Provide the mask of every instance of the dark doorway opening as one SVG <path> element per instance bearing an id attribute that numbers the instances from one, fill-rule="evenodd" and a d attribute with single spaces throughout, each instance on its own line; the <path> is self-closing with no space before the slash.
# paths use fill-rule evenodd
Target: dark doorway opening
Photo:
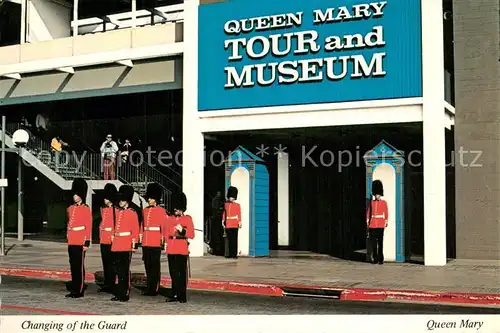
<path id="1" fill-rule="evenodd" d="M 207 156 L 211 156 L 216 151 L 222 151 L 226 155 L 240 145 L 257 154 L 261 145 L 269 147 L 268 154 L 263 156 L 270 174 L 270 220 L 269 231 L 270 250 L 278 249 L 277 172 L 277 157 L 273 154 L 281 144 L 289 155 L 289 204 L 289 250 L 313 252 L 350 260 L 364 260 L 366 244 L 365 210 L 366 204 L 366 167 L 362 156 L 381 141 L 384 140 L 403 152 L 422 151 L 422 124 L 394 124 L 392 125 L 350 126 L 334 128 L 318 128 L 219 133 L 206 134 Z M 412 165 L 405 164 L 405 196 L 412 199 L 406 201 L 405 209 L 407 240 L 406 248 L 409 256 L 423 245 L 423 232 L 418 231 L 423 222 L 423 215 L 416 212 L 423 209 L 422 166 L 414 156 Z M 222 164 L 209 163 L 207 159 L 205 179 L 206 207 L 210 207 L 210 201 L 217 191 L 224 191 L 225 172 Z"/>

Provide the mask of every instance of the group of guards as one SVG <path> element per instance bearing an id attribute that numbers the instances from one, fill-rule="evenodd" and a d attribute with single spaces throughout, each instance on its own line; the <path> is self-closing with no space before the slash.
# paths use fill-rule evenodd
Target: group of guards
<path id="1" fill-rule="evenodd" d="M 149 205 L 140 212 L 132 208 L 134 191 L 131 186 L 123 185 L 118 189 L 112 184 L 106 184 L 104 191 L 104 206 L 101 210 L 101 221 L 99 229 L 100 245 L 104 274 L 104 285 L 98 292 L 113 294 L 112 301 L 126 302 L 130 299 L 131 283 L 131 275 L 130 266 L 133 253 L 142 245 L 143 258 L 148 285 L 141 295 L 148 296 L 157 296 L 159 292 L 161 274 L 160 265 L 161 253 L 166 252 L 168 259 L 169 271 L 171 279 L 172 294 L 165 301 L 185 303 L 187 299 L 187 286 L 189 266 L 189 240 L 194 238 L 194 226 L 191 216 L 185 215 L 187 200 L 184 193 L 179 193 L 173 197 L 172 208 L 173 214 L 169 215 L 165 209 L 159 206 L 162 190 L 156 183 L 148 184 L 145 197 Z M 69 293 L 66 298 L 79 298 L 84 296 L 85 286 L 85 253 L 90 247 L 92 236 L 92 213 L 90 207 L 85 204 L 88 186 L 84 179 L 75 179 L 72 184 L 73 204 L 68 207 L 67 241 L 72 280 L 67 285 Z M 139 217 L 142 212 L 142 224 Z"/>

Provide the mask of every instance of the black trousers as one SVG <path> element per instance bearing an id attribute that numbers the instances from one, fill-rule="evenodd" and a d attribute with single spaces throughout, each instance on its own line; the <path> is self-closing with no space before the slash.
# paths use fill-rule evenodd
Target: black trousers
<path id="1" fill-rule="evenodd" d="M 111 289 L 115 288 L 116 280 L 116 271 L 114 267 L 114 263 L 113 254 L 111 251 L 111 244 L 100 244 L 101 255 L 103 267 L 104 275 L 104 287 Z"/>
<path id="2" fill-rule="evenodd" d="M 188 255 L 181 255 L 169 254 L 168 259 L 169 271 L 171 279 L 173 297 L 177 297 L 181 301 L 187 301 L 187 286 L 188 278 L 187 269 L 187 265 Z"/>
<path id="3" fill-rule="evenodd" d="M 384 228 L 370 228 L 370 236 L 372 248 L 373 260 L 378 263 L 383 263 L 384 260 L 383 249 Z"/>
<path id="4" fill-rule="evenodd" d="M 129 298 L 131 287 L 131 275 L 130 268 L 132 252 L 124 251 L 122 252 L 112 252 L 114 260 L 114 265 L 118 278 L 118 283 L 115 289 L 115 296 L 122 300 L 128 300 Z"/>
<path id="5" fill-rule="evenodd" d="M 160 284 L 161 272 L 160 265 L 161 251 L 161 247 L 142 247 L 145 268 L 147 280 L 147 287 L 146 292 L 153 294 L 157 294 L 159 289 Z"/>
<path id="6" fill-rule="evenodd" d="M 83 294 L 84 290 L 85 272 L 84 262 L 85 256 L 85 251 L 83 251 L 83 246 L 77 245 L 68 245 L 68 250 L 70 267 L 72 280 L 69 287 L 69 290 L 72 294 L 79 295 Z"/>
<path id="7" fill-rule="evenodd" d="M 226 240 L 228 243 L 228 250 L 226 254 L 227 259 L 228 258 L 237 258 L 238 252 L 238 232 L 239 228 L 227 228 L 226 231 L 226 236 L 227 234 Z"/>
<path id="8" fill-rule="evenodd" d="M 213 251 L 213 254 L 219 256 L 224 256 L 224 247 L 223 228 L 221 223 L 222 219 L 222 214 L 217 213 L 212 216 L 210 231 L 210 244 L 209 244 Z"/>

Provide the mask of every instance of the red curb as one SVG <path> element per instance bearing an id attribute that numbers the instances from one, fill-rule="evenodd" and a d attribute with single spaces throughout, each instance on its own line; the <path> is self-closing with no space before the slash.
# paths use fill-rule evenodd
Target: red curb
<path id="1" fill-rule="evenodd" d="M 366 289 L 345 289 L 342 293 L 341 298 L 342 300 L 361 301 L 392 301 L 396 300 L 420 302 L 449 303 L 467 305 L 500 305 L 500 294 L 461 293 L 457 292 L 433 292 L 425 291 L 403 290 L 388 290 Z"/>
<path id="2" fill-rule="evenodd" d="M 92 316 L 101 315 L 103 314 L 92 313 L 80 312 L 68 311 L 52 309 L 39 308 L 22 306 L 5 304 L 1 304 L 0 308 L 5 309 L 12 309 L 22 311 L 36 312 L 49 314 L 68 315 L 77 315 L 75 316 L 83 315 Z"/>
<path id="3" fill-rule="evenodd" d="M 18 276 L 31 278 L 50 279 L 67 280 L 71 280 L 71 275 L 70 271 L 62 270 L 33 269 L 29 268 L 12 268 L 0 267 L 0 275 L 13 276 Z M 93 273 L 86 272 L 85 278 L 86 282 L 95 282 L 95 278 Z"/>
<path id="4" fill-rule="evenodd" d="M 449 303 L 467 305 L 500 305 L 500 294 L 469 293 L 449 292 L 437 292 L 406 290 L 390 290 L 374 289 L 352 288 L 341 288 L 288 284 L 270 285 L 270 284 L 235 281 L 193 279 L 188 282 L 189 289 L 231 292 L 267 296 L 286 296 L 282 288 L 318 291 L 325 291 L 329 290 L 341 292 L 340 300 L 351 301 L 393 301 L 397 300 L 404 301 L 420 302 Z M 70 272 L 61 270 L 45 270 L 26 268 L 12 268 L 0 267 L 0 275 L 17 276 L 36 278 L 66 280 L 70 280 Z M 133 274 L 133 283 L 143 282 L 145 276 L 143 273 Z M 86 282 L 95 282 L 95 274 L 86 272 Z M 162 276 L 161 281 L 162 286 L 170 286 L 170 278 Z"/>

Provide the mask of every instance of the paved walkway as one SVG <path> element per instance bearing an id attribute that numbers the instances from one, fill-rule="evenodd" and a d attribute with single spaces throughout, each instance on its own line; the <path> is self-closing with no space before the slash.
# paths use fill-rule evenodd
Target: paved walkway
<path id="1" fill-rule="evenodd" d="M 389 263 L 381 266 L 342 260 L 325 256 L 299 252 L 280 252 L 275 257 L 263 258 L 241 258 L 234 260 L 210 256 L 198 258 L 191 258 L 192 279 L 235 281 L 274 284 L 296 284 L 314 287 L 379 289 L 386 290 L 407 290 L 441 292 L 500 294 L 500 263 L 489 261 L 454 261 L 443 267 L 426 267 L 421 265 Z M 21 267 L 39 269 L 68 270 L 67 246 L 63 243 L 27 240 L 20 243 L 16 240 L 7 238 L 6 243 L 7 256 L 0 257 L 0 267 L 5 268 Z M 87 272 L 102 271 L 99 246 L 95 245 L 87 252 L 86 265 Z M 132 262 L 132 272 L 137 273 L 144 273 L 140 250 L 134 256 Z M 162 274 L 167 276 L 168 270 L 166 256 L 162 256 Z"/>

